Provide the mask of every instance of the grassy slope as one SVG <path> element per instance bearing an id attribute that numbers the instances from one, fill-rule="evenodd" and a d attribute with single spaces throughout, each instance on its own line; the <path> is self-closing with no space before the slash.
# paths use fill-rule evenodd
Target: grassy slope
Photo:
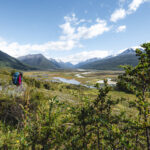
<path id="1" fill-rule="evenodd" d="M 71 106 L 80 105 L 83 103 L 81 99 L 81 97 L 85 96 L 89 98 L 90 99 L 88 100 L 93 99 L 97 98 L 98 90 L 94 89 L 83 88 L 83 87 L 61 83 L 51 83 L 51 87 L 50 90 L 48 90 L 42 87 L 40 88 L 32 87 L 28 86 L 25 91 L 24 94 L 19 96 L 19 99 L 23 98 L 25 101 L 24 96 L 25 98 L 27 94 L 31 97 L 30 104 L 33 104 L 32 108 L 31 106 L 33 113 L 35 108 L 36 110 L 36 104 L 41 109 L 39 110 L 48 109 L 49 99 L 50 99 L 54 96 L 57 96 L 57 98 L 60 102 L 64 102 L 67 107 L 67 105 Z M 19 133 L 16 129 L 12 129 L 11 132 L 6 132 L 6 129 L 2 122 L 0 121 L 1 126 L 0 129 L 0 134 L 3 136 L 0 136 L 0 141 L 1 141 L 0 145 L 5 142 L 8 144 L 8 142 L 11 146 L 13 142 L 15 147 L 15 148 L 20 145 L 19 144 L 18 139 L 23 139 L 23 135 L 20 130 Z M 8 105 L 13 105 L 14 103 L 14 99 L 18 95 L 13 94 L 12 96 L 8 96 L 8 92 L 12 89 L 8 90 L 0 91 L 0 103 L 4 106 L 6 101 L 7 106 Z M 109 94 L 113 99 L 117 99 L 123 97 L 123 98 L 127 98 L 128 101 L 134 100 L 135 96 L 131 94 L 127 94 L 127 93 L 115 90 L 112 90 Z M 113 109 L 115 114 L 116 113 L 122 111 L 127 111 L 129 115 L 133 115 L 133 118 L 137 112 L 133 109 L 129 108 L 127 103 L 126 102 L 122 102 Z M 4 72 L 0 71 L 0 82 L 5 89 L 7 89 L 11 82 L 11 77 Z M 69 78 L 74 77 L 74 73 L 70 73 L 68 74 L 67 72 L 62 74 L 62 72 L 46 72 L 49 76 L 53 76 L 55 75 L 63 77 L 67 77 Z M 25 72 L 24 75 L 25 76 L 33 74 L 39 74 L 41 75 L 46 73 L 44 72 Z M 102 71 L 101 73 L 95 73 L 96 77 L 95 78 L 99 76 L 104 76 L 107 77 L 111 75 L 107 72 L 106 73 L 102 75 Z M 67 114 L 67 109 L 62 109 L 64 110 L 61 110 L 62 115 L 66 112 Z M 84 75 L 90 77 L 93 75 Z M 13 86 L 14 90 L 17 86 Z M 35 96 L 34 93 L 38 93 Z M 61 117 L 57 120 L 61 120 Z M 4 102 L 1 101 L 2 98 Z M 110 72 L 111 74 L 112 76 L 112 72 Z M 26 84 L 25 82 L 22 84 Z"/>

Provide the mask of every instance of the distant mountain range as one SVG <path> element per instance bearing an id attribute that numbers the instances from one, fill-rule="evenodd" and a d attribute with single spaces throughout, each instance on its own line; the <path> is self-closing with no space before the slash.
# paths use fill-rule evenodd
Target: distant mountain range
<path id="1" fill-rule="evenodd" d="M 9 67 L 17 69 L 27 70 L 36 69 L 40 70 L 59 69 L 74 69 L 78 68 L 85 69 L 107 70 L 121 70 L 120 65 L 130 65 L 134 66 L 137 65 L 138 61 L 138 59 L 135 53 L 135 49 L 131 48 L 127 49 L 121 53 L 115 56 L 111 56 L 113 55 L 103 58 L 96 58 L 88 59 L 75 65 L 69 62 L 65 62 L 58 60 L 60 61 L 51 58 L 49 59 L 48 59 L 44 56 L 41 54 L 32 54 L 24 56 L 18 58 L 18 60 L 0 51 L 0 66 L 7 67 Z"/>
<path id="2" fill-rule="evenodd" d="M 73 64 L 72 64 L 68 62 L 64 63 L 66 62 L 58 61 L 56 60 L 51 58 L 49 59 L 48 59 L 44 56 L 41 54 L 33 54 L 31 55 L 32 54 L 24 56 L 18 58 L 20 61 L 24 63 L 35 67 L 41 70 L 42 68 L 42 70 L 53 69 L 69 69 L 73 68 Z"/>
<path id="3" fill-rule="evenodd" d="M 58 66 L 60 67 L 58 68 L 65 69 L 70 69 L 74 68 L 74 65 L 72 63 L 68 62 L 64 62 L 60 60 L 56 60 L 52 58 L 48 59 Z"/>
<path id="4" fill-rule="evenodd" d="M 88 63 L 78 66 L 78 68 L 87 69 L 105 70 L 119 70 L 123 69 L 119 66 L 122 65 L 130 65 L 134 66 L 138 64 L 138 57 L 137 57 L 134 49 L 130 48 L 126 50 L 119 54 L 115 56 L 110 56 L 96 61 Z"/>
<path id="5" fill-rule="evenodd" d="M 100 58 L 90 58 L 92 59 L 88 59 L 85 61 L 80 62 L 77 64 L 73 66 L 76 68 L 80 68 L 80 66 L 83 66 L 89 63 L 91 63 L 102 59 Z"/>
<path id="6" fill-rule="evenodd" d="M 34 70 L 37 68 L 24 64 L 18 60 L 1 51 L 0 52 L 0 68 L 7 68 L 5 67 L 21 70 Z"/>
<path id="7" fill-rule="evenodd" d="M 115 56 L 109 56 L 102 59 L 103 58 L 96 58 L 88 59 L 85 61 L 79 63 L 75 65 L 74 65 L 69 62 L 66 63 L 61 61 L 58 61 L 54 59 L 50 58 L 49 60 L 42 55 L 40 54 L 30 55 L 24 56 L 19 58 L 20 62 L 21 60 L 22 62 L 32 66 L 47 69 L 72 69 L 76 68 L 87 69 L 107 70 L 121 70 L 120 65 L 130 65 L 134 66 L 137 65 L 138 61 L 138 59 L 136 55 L 135 54 L 135 50 L 132 48 L 130 48 Z"/>

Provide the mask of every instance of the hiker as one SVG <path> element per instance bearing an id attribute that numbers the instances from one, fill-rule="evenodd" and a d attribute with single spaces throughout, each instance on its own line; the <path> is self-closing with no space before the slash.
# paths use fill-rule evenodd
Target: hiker
<path id="1" fill-rule="evenodd" d="M 22 75 L 23 77 L 22 72 L 15 72 L 13 75 L 12 80 L 13 84 L 19 86 L 22 84 Z"/>

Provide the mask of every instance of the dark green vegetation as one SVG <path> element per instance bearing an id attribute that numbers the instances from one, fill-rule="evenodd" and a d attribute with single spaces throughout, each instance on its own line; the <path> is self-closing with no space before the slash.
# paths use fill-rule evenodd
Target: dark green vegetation
<path id="1" fill-rule="evenodd" d="M 150 43 L 142 45 L 146 50 L 143 52 L 137 49 L 137 54 L 139 58 L 139 63 L 136 67 L 128 66 L 124 67 L 125 70 L 119 78 L 120 86 L 113 88 L 109 87 L 106 80 L 104 86 L 100 87 L 97 83 L 97 89 L 91 89 L 81 86 L 46 81 L 38 79 L 38 76 L 33 78 L 24 75 L 23 89 L 21 90 L 11 84 L 11 72 L 5 71 L 0 71 L 0 81 L 3 88 L 0 92 L 0 149 L 11 149 L 18 150 L 16 149 L 49 150 L 47 149 L 77 150 L 84 149 L 108 150 L 112 149 L 116 150 L 121 149 L 150 150 L 150 96 L 149 90 L 150 88 Z M 132 95 L 120 90 L 127 89 L 133 93 Z M 15 92 L 11 92 L 12 89 L 17 91 Z"/>
<path id="2" fill-rule="evenodd" d="M 79 68 L 88 69 L 104 70 L 123 70 L 120 67 L 120 65 L 130 65 L 134 66 L 138 64 L 138 59 L 135 54 L 122 54 L 124 55 L 119 55 L 114 57 L 102 59 L 97 61 L 94 61 L 94 62 L 79 66 Z"/>
<path id="3" fill-rule="evenodd" d="M 54 63 L 46 58 L 41 54 L 35 54 L 33 55 L 29 55 L 17 58 L 20 60 L 20 61 L 24 63 L 35 67 L 41 70 L 42 68 L 42 70 L 47 69 L 56 69 L 60 68 L 59 64 Z"/>
<path id="4" fill-rule="evenodd" d="M 22 70 L 35 70 L 35 67 L 32 67 L 28 65 L 24 64 L 18 60 L 1 51 L 0 52 L 0 68 L 5 68 L 5 67 L 17 69 Z"/>

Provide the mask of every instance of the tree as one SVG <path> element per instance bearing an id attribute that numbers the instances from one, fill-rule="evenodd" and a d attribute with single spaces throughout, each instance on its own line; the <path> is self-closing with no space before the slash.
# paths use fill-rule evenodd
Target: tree
<path id="1" fill-rule="evenodd" d="M 125 71 L 125 72 L 122 76 L 123 80 L 127 82 L 125 83 L 128 83 L 128 89 L 129 87 L 131 91 L 133 91 L 137 98 L 134 102 L 132 102 L 130 106 L 135 107 L 138 112 L 138 122 L 134 128 L 136 128 L 140 135 L 142 130 L 145 134 L 146 140 L 145 138 L 147 145 L 147 149 L 150 150 L 150 105 L 148 97 L 148 95 L 150 91 L 150 43 L 143 43 L 145 44 L 141 45 L 144 49 L 145 50 L 137 49 L 136 50 L 136 55 L 138 56 L 139 62 L 137 66 L 133 67 L 128 65 L 123 67 Z M 138 134 L 136 138 L 140 138 Z"/>
<path id="2" fill-rule="evenodd" d="M 96 99 L 92 100 L 87 99 L 85 98 L 83 105 L 79 106 L 76 109 L 72 108 L 72 116 L 74 116 L 73 120 L 72 121 L 73 125 L 72 126 L 67 134 L 72 135 L 70 139 L 70 140 L 71 145 L 69 146 L 74 148 L 72 149 L 95 149 L 99 150 L 104 149 L 122 149 L 127 147 L 128 146 L 122 143 L 127 143 L 125 138 L 123 138 L 125 134 L 121 134 L 123 130 L 122 129 L 123 116 L 124 114 L 123 113 L 115 114 L 113 112 L 113 107 L 119 103 L 119 102 L 124 99 L 119 99 L 115 100 L 111 98 L 108 94 L 111 89 L 108 85 L 106 79 L 105 82 L 104 87 L 100 88 L 97 84 L 97 87 L 99 91 L 99 93 Z"/>

